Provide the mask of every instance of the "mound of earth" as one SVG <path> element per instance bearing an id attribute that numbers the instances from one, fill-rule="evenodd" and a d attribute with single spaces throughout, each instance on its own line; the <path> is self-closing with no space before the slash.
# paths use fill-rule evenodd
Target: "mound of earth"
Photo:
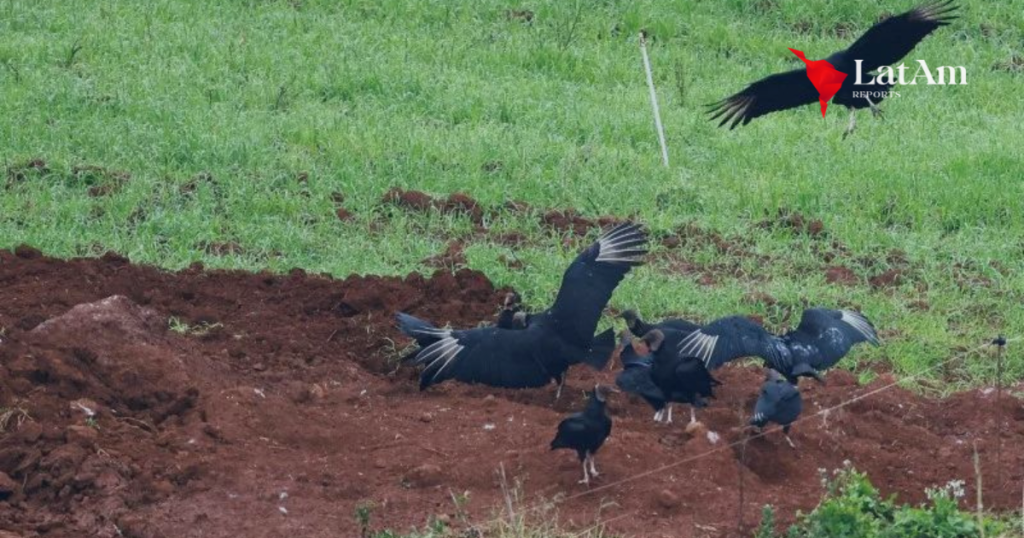
<path id="1" fill-rule="evenodd" d="M 438 516 L 458 526 L 487 524 L 504 503 L 500 469 L 509 484 L 519 484 L 525 510 L 555 504 L 563 526 L 582 530 L 609 519 L 609 530 L 631 536 L 727 536 L 736 534 L 741 471 L 743 476 L 745 522 L 754 524 L 762 504 L 771 503 L 783 517 L 812 508 L 821 495 L 818 468 L 838 468 L 848 459 L 884 490 L 910 502 L 923 502 L 925 488 L 961 478 L 973 486 L 973 445 L 981 454 L 987 507 L 1008 510 L 1019 507 L 1024 455 L 1024 408 L 1019 400 L 982 389 L 935 401 L 897 389 L 882 392 L 794 427 L 795 451 L 777 433 L 739 444 L 762 375 L 759 369 L 736 366 L 718 372 L 724 388 L 694 429 L 681 424 L 655 425 L 644 403 L 622 396 L 611 402 L 615 430 L 597 460 L 602 474 L 590 488 L 576 484 L 580 470 L 574 454 L 547 450 L 558 420 L 583 403 L 583 392 L 597 381 L 611 383 L 615 373 L 572 370 L 564 396 L 556 402 L 553 387 L 518 392 L 452 384 L 418 392 L 415 372 L 395 367 L 408 341 L 393 328 L 393 313 L 404 310 L 444 325 L 469 326 L 493 319 L 504 293 L 480 273 L 439 271 L 432 276 L 327 278 L 296 271 L 286 275 L 201 270 L 198 266 L 175 274 L 132 264 L 120 256 L 61 261 L 23 247 L 0 256 L 0 529 L 16 536 L 184 537 L 357 536 L 361 528 L 355 516 L 358 507 L 370 510 L 371 527 L 404 530 Z M 849 373 L 831 372 L 826 386 L 804 384 L 807 414 L 839 404 L 891 381 L 886 377 L 861 387 Z"/>

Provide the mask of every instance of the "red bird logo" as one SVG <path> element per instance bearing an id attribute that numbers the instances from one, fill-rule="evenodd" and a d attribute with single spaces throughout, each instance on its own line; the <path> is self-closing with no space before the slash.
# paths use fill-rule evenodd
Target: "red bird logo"
<path id="1" fill-rule="evenodd" d="M 822 116 L 825 117 L 828 102 L 840 89 L 847 74 L 837 70 L 826 60 L 811 61 L 807 60 L 803 52 L 795 49 L 789 48 L 792 52 L 806 64 L 807 75 L 819 94 L 819 100 L 821 107 Z"/>

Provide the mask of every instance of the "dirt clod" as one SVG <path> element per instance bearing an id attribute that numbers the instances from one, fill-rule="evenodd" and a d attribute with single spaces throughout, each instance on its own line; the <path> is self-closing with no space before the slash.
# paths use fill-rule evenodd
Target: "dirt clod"
<path id="1" fill-rule="evenodd" d="M 335 212 L 336 216 L 339 220 L 344 222 L 352 220 L 354 217 L 353 213 L 342 207 L 338 207 Z"/>
<path id="2" fill-rule="evenodd" d="M 659 507 L 665 510 L 672 510 L 676 508 L 680 505 L 680 497 L 670 490 L 664 489 L 657 493 L 656 500 Z"/>
<path id="3" fill-rule="evenodd" d="M 885 289 L 897 287 L 903 284 L 904 280 L 903 272 L 899 269 L 892 269 L 874 276 L 869 279 L 869 282 L 872 287 L 878 289 Z"/>
<path id="4" fill-rule="evenodd" d="M 95 428 L 89 426 L 75 425 L 67 427 L 65 434 L 65 439 L 67 443 L 76 444 L 85 448 L 90 448 L 94 446 L 99 437 L 98 432 Z"/>
<path id="5" fill-rule="evenodd" d="M 423 464 L 411 470 L 406 476 L 406 480 L 412 487 L 419 488 L 433 487 L 441 484 L 444 476 L 442 469 L 438 466 L 433 464 Z"/>
<path id="6" fill-rule="evenodd" d="M 848 286 L 852 286 L 857 285 L 860 281 L 859 277 L 849 268 L 842 266 L 834 266 L 826 268 L 825 272 L 825 279 L 828 284 L 838 284 Z"/>
<path id="7" fill-rule="evenodd" d="M 20 258 L 28 260 L 36 259 L 42 256 L 42 254 L 39 250 L 34 248 L 24 244 L 17 246 L 14 250 L 15 255 Z"/>

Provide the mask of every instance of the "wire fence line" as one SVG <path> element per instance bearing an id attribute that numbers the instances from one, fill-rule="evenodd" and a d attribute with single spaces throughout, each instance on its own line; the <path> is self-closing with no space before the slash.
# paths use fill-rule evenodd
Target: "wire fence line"
<path id="1" fill-rule="evenodd" d="M 689 463 L 738 447 L 752 440 L 766 436 L 779 428 L 766 429 L 754 434 L 748 435 L 736 441 L 722 445 L 698 454 L 683 458 L 667 464 L 631 475 L 616 481 L 563 497 L 544 502 L 539 502 L 517 511 L 521 515 L 534 512 L 543 508 L 582 498 L 597 493 L 613 489 L 625 484 Z M 988 342 L 965 351 L 887 384 L 877 387 L 830 407 L 824 408 L 812 414 L 799 417 L 793 424 L 802 423 L 828 414 L 891 389 L 903 382 L 917 380 L 931 372 L 996 345 L 992 342 Z M 602 525 L 620 519 L 634 512 L 630 511 L 623 515 L 620 515 L 588 528 L 580 534 L 569 535 L 574 537 L 582 536 L 598 528 Z M 480 528 L 499 522 L 501 518 L 493 518 L 472 527 Z M 1021 341 L 1024 337 L 1016 337 L 1004 340 L 1002 347 L 1008 344 Z"/>

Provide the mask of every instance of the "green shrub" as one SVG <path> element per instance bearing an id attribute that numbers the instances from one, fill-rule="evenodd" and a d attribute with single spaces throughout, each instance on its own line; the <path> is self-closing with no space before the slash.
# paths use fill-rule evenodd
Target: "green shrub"
<path id="1" fill-rule="evenodd" d="M 964 495 L 963 482 L 954 481 L 941 488 L 927 490 L 928 502 L 920 506 L 901 505 L 896 503 L 895 496 L 884 499 L 865 474 L 848 465 L 829 476 L 822 470 L 822 480 L 826 490 L 823 499 L 813 511 L 807 514 L 798 514 L 797 521 L 781 538 L 969 538 L 985 536 L 999 536 L 1004 529 L 1003 523 L 986 516 L 979 522 L 975 514 L 960 509 L 959 500 Z M 774 511 L 766 505 L 755 538 L 777 538 L 774 529 Z"/>

